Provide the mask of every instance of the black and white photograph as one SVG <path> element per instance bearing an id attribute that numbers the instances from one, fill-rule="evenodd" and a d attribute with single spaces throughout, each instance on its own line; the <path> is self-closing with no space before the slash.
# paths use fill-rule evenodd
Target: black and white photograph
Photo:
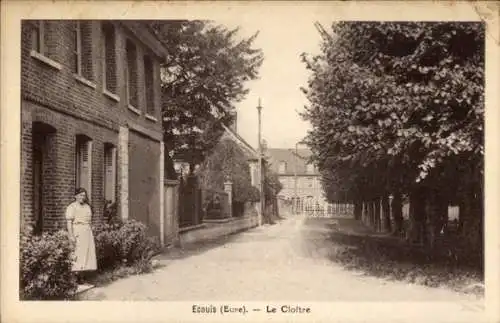
<path id="1" fill-rule="evenodd" d="M 2 203 L 2 246 L 2 293 L 5 322 L 171 322 L 308 321 L 329 322 L 498 322 L 498 256 L 498 142 L 491 136 L 498 136 L 498 60 L 500 7 L 494 2 L 417 2 L 412 5 L 403 1 L 349 2 L 199 2 L 82 3 L 57 7 L 58 1 L 21 6 L 7 0 L 2 20 L 2 49 L 9 48 L 2 61 L 2 113 Z"/>

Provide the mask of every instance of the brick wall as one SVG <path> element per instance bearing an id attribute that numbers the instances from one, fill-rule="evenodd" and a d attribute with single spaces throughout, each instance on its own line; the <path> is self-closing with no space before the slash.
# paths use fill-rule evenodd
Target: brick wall
<path id="1" fill-rule="evenodd" d="M 92 148 L 92 188 L 90 197 L 96 221 L 101 217 L 104 205 L 103 179 L 104 175 L 104 143 L 111 143 L 116 146 L 118 137 L 115 131 L 98 126 L 67 115 L 55 112 L 27 101 L 22 101 L 22 140 L 21 191 L 23 219 L 28 223 L 33 223 L 33 175 L 32 164 L 33 122 L 37 122 L 52 126 L 56 131 L 49 135 L 49 139 L 46 145 L 47 149 L 44 161 L 43 183 L 45 212 L 44 213 L 44 229 L 54 229 L 65 225 L 62 219 L 66 206 L 73 201 L 75 186 L 75 156 L 76 134 L 83 134 L 91 138 L 93 143 Z"/>
<path id="2" fill-rule="evenodd" d="M 21 84 L 23 99 L 66 112 L 87 120 L 99 121 L 103 126 L 114 129 L 118 129 L 120 110 L 119 104 L 107 98 L 102 92 L 102 67 L 99 63 L 94 65 L 95 84 L 84 84 L 74 77 L 73 70 L 74 59 L 73 54 L 73 23 L 69 21 L 57 22 L 51 21 L 45 23 L 47 26 L 45 36 L 49 50 L 49 57 L 62 66 L 60 70 L 50 66 L 30 55 L 30 25 L 24 23 L 22 27 Z M 100 57 L 98 47 L 100 43 L 100 25 L 95 22 L 91 24 L 94 47 L 93 56 L 97 62 Z"/>
<path id="3" fill-rule="evenodd" d="M 117 36 L 118 50 L 118 60 L 122 62 L 126 62 L 126 45 L 127 41 L 133 42 L 136 50 L 136 75 L 135 86 L 137 89 L 137 104 L 133 106 L 137 110 L 125 109 L 129 111 L 124 114 L 127 122 L 132 122 L 140 126 L 154 131 L 160 133 L 162 132 L 161 115 L 161 91 L 159 63 L 154 57 L 137 38 L 133 34 L 123 27 L 118 27 L 120 31 Z M 144 56 L 147 55 L 152 58 L 153 72 L 154 91 L 147 90 L 146 87 L 144 63 Z M 148 112 L 146 95 L 154 95 L 155 108 L 150 112 Z M 121 96 L 126 98 L 126 87 L 124 87 Z M 126 71 L 122 67 L 123 75 L 123 80 L 125 80 L 125 75 Z"/>
<path id="4" fill-rule="evenodd" d="M 63 216 L 65 208 L 72 200 L 75 187 L 75 148 L 77 134 L 84 134 L 92 139 L 92 181 L 91 200 L 96 220 L 102 215 L 104 203 L 104 143 L 111 143 L 118 148 L 117 165 L 125 165 L 127 174 L 122 173 L 123 167 L 117 167 L 117 200 L 120 205 L 118 209 L 128 214 L 128 195 L 139 201 L 145 196 L 142 190 L 129 195 L 128 159 L 133 150 L 129 150 L 126 136 L 119 136 L 119 129 L 137 125 L 161 139 L 159 64 L 154 58 L 153 63 L 155 70 L 155 121 L 145 117 L 146 92 L 143 71 L 143 53 L 149 53 L 147 48 L 136 38 L 130 37 L 137 44 L 138 62 L 138 113 L 129 110 L 126 103 L 125 63 L 125 42 L 127 31 L 120 23 L 111 22 L 115 28 L 115 43 L 116 53 L 107 53 L 116 57 L 116 92 L 114 96 L 104 92 L 103 54 L 103 44 L 102 25 L 100 21 L 87 21 L 82 31 L 82 37 L 87 46 L 82 46 L 82 59 L 92 59 L 82 62 L 82 73 L 80 77 L 74 75 L 75 56 L 74 21 L 44 21 L 46 50 L 43 56 L 31 53 L 31 25 L 24 21 L 22 25 L 21 52 L 22 135 L 21 140 L 22 159 L 21 176 L 22 220 L 28 223 L 33 222 L 33 172 L 32 165 L 33 122 L 41 122 L 54 128 L 55 132 L 48 136 L 46 160 L 44 171 L 45 220 L 43 228 L 50 229 L 64 226 Z M 159 176 L 159 163 L 160 145 L 158 141 L 144 138 L 138 141 L 147 148 L 135 157 L 131 174 L 139 174 L 130 181 L 130 187 L 140 187 L 144 179 L 139 176 L 142 171 L 148 183 L 145 188 L 155 187 L 146 197 L 156 221 L 160 207 L 158 183 L 152 183 L 151 176 Z"/>

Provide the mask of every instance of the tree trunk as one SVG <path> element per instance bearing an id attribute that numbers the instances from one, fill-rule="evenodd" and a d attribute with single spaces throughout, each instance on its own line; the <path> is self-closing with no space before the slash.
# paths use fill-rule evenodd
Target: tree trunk
<path id="1" fill-rule="evenodd" d="M 463 196 L 460 199 L 459 203 L 458 201 L 458 208 L 459 212 L 458 213 L 458 222 L 457 233 L 460 235 L 464 234 L 463 233 L 464 222 L 466 215 L 465 216 L 466 211 L 466 207 L 467 207 L 465 202 Z"/>
<path id="2" fill-rule="evenodd" d="M 372 201 L 371 200 L 367 202 L 368 216 L 368 225 L 371 227 L 373 227 L 374 219 L 374 206 Z"/>
<path id="3" fill-rule="evenodd" d="M 356 220 L 360 220 L 362 217 L 363 208 L 363 204 L 362 201 L 355 201 L 354 206 L 354 217 Z"/>
<path id="4" fill-rule="evenodd" d="M 375 219 L 374 226 L 375 231 L 379 232 L 381 228 L 381 207 L 380 198 L 376 198 L 373 202 L 374 210 L 374 215 Z"/>
<path id="5" fill-rule="evenodd" d="M 465 192 L 464 196 L 462 198 L 463 204 L 460 210 L 460 219 L 463 225 L 461 233 L 462 236 L 470 248 L 470 252 L 480 253 L 483 249 L 483 216 L 484 218 L 483 209 L 483 198 L 481 194 L 470 187 Z"/>
<path id="6" fill-rule="evenodd" d="M 444 227 L 448 220 L 448 202 L 447 198 L 443 192 L 439 189 L 432 189 L 428 192 L 426 214 L 427 212 L 427 225 L 428 247 L 432 250 L 434 249 L 436 240 L 439 236 Z"/>
<path id="7" fill-rule="evenodd" d="M 396 235 L 400 235 L 403 229 L 403 224 L 402 203 L 402 198 L 400 193 L 396 192 L 395 194 L 394 192 L 391 208 L 395 229 L 394 227 L 394 232 Z"/>
<path id="8" fill-rule="evenodd" d="M 390 209 L 389 200 L 387 195 L 383 195 L 382 200 L 382 204 L 383 224 L 383 231 L 386 232 L 392 232 L 391 228 Z"/>
<path id="9" fill-rule="evenodd" d="M 425 225 L 426 217 L 425 210 L 426 212 L 425 201 L 425 195 L 422 188 L 415 188 L 410 193 L 410 211 L 409 209 L 410 227 L 408 237 L 411 243 L 425 243 L 426 238 L 425 235 Z"/>
<path id="10" fill-rule="evenodd" d="M 368 212 L 367 205 L 366 201 L 363 201 L 362 204 L 362 216 L 361 214 L 362 223 L 367 224 Z"/>

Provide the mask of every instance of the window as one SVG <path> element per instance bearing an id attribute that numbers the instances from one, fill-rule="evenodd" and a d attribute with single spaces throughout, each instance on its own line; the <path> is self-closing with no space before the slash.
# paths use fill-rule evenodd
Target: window
<path id="1" fill-rule="evenodd" d="M 146 113 L 152 116 L 155 116 L 155 98 L 154 75 L 154 68 L 152 60 L 148 56 L 144 56 L 144 67 L 146 94 Z"/>
<path id="2" fill-rule="evenodd" d="M 116 147 L 111 144 L 105 144 L 104 149 L 104 188 L 105 200 L 108 201 L 115 202 L 116 198 Z"/>
<path id="3" fill-rule="evenodd" d="M 31 38 L 32 50 L 33 50 L 41 54 L 46 54 L 46 50 L 44 38 L 45 31 L 44 33 L 45 23 L 42 21 L 34 21 L 33 23 L 32 21 Z"/>
<path id="4" fill-rule="evenodd" d="M 280 162 L 279 169 L 279 173 L 286 173 L 286 170 L 287 166 L 286 162 Z"/>
<path id="5" fill-rule="evenodd" d="M 73 34 L 74 38 L 73 45 L 74 43 L 73 54 L 73 72 L 78 75 L 83 77 L 89 80 L 93 80 L 92 63 L 92 47 L 91 26 L 89 22 L 81 21 L 75 21 Z"/>
<path id="6" fill-rule="evenodd" d="M 104 83 L 104 89 L 112 93 L 116 93 L 117 86 L 116 81 L 116 61 L 115 38 L 115 31 L 113 25 L 110 23 L 104 23 L 103 26 L 104 50 L 104 60 L 103 58 L 104 65 L 103 69 L 104 73 L 103 81 Z"/>
<path id="7" fill-rule="evenodd" d="M 126 79 L 127 85 L 127 92 L 128 104 L 134 107 L 138 107 L 137 78 L 137 53 L 135 45 L 130 41 L 127 40 L 126 45 L 127 69 Z"/>
<path id="8" fill-rule="evenodd" d="M 92 169 L 91 165 L 92 157 L 92 140 L 88 137 L 84 135 L 77 135 L 76 142 L 76 187 L 82 187 L 86 189 L 90 199 L 91 193 L 91 181 Z"/>
<path id="9" fill-rule="evenodd" d="M 313 185 L 313 179 L 312 177 L 308 177 L 306 181 L 307 181 L 307 185 L 310 189 Z"/>
<path id="10" fill-rule="evenodd" d="M 315 172 L 315 168 L 314 164 L 307 164 L 307 173 L 311 174 Z"/>

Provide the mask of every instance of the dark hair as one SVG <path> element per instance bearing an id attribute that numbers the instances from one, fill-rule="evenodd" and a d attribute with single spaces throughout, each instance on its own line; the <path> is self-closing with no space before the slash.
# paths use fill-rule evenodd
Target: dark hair
<path id="1" fill-rule="evenodd" d="M 75 195 L 77 195 L 83 192 L 85 192 L 86 196 L 87 194 L 87 192 L 85 188 L 81 187 L 77 188 L 75 191 Z"/>
<path id="2" fill-rule="evenodd" d="M 89 204 L 90 206 L 89 201 L 88 194 L 85 188 L 80 187 L 75 190 L 75 196 L 83 192 L 85 193 L 85 198 L 84 203 Z"/>

